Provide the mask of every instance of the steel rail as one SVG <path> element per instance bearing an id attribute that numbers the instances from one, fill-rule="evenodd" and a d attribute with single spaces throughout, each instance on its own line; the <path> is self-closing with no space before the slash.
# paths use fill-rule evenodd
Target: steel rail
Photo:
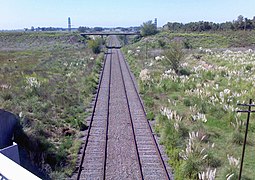
<path id="1" fill-rule="evenodd" d="M 150 134 L 153 140 L 154 144 L 156 148 L 157 153 L 160 159 L 161 164 L 165 172 L 166 178 L 167 179 L 171 179 L 167 169 L 161 153 L 160 152 L 159 146 L 158 143 L 157 143 L 155 138 L 154 138 L 152 129 L 147 119 L 147 124 L 149 129 L 151 133 Z M 126 67 L 128 71 L 128 73 L 131 79 L 133 86 L 138 97 L 140 103 L 142 107 L 144 115 L 146 116 L 144 117 L 147 117 L 145 109 L 143 103 L 136 86 L 133 78 L 131 74 L 130 68 L 129 68 L 127 63 L 123 55 L 124 54 L 121 54 L 124 61 Z"/>
<path id="2" fill-rule="evenodd" d="M 110 99 L 111 99 L 110 95 L 111 89 L 112 68 L 113 51 L 115 50 L 118 63 L 118 66 L 120 69 L 121 76 L 125 94 L 130 120 L 133 136 L 133 141 L 135 145 L 136 155 L 137 160 L 139 167 L 139 171 L 140 179 L 144 179 L 143 171 L 140 157 L 137 143 L 136 138 L 133 119 L 132 117 L 129 99 L 126 86 L 124 79 L 123 69 L 122 68 L 126 67 L 129 76 L 130 76 L 132 84 L 134 88 L 136 95 L 138 96 L 139 102 L 142 108 L 142 110 L 146 118 L 146 112 L 141 98 L 138 92 L 135 82 L 134 78 L 132 77 L 130 69 L 123 55 L 120 51 L 118 47 L 116 48 L 113 46 L 114 42 L 116 47 L 118 44 L 115 39 L 111 38 L 111 40 L 109 37 L 109 41 L 108 43 L 110 48 L 108 49 L 107 53 L 104 58 L 104 62 L 102 70 L 100 74 L 100 76 L 99 83 L 95 100 L 94 107 L 92 112 L 91 119 L 89 126 L 85 143 L 80 164 L 78 168 L 78 173 L 77 180 L 80 179 L 81 174 L 83 169 L 83 164 L 85 157 L 89 139 L 92 126 L 97 105 L 99 93 L 101 89 L 102 80 L 104 76 L 105 66 L 106 66 L 107 58 L 110 54 L 109 70 L 110 72 L 109 77 L 108 90 L 107 115 L 106 124 L 104 153 L 103 168 L 103 175 L 102 175 L 104 180 L 106 179 L 106 168 L 107 156 L 108 136 L 109 126 L 110 104 Z M 155 138 L 153 135 L 153 131 L 147 119 L 147 128 L 149 129 L 151 138 L 153 139 L 153 143 L 155 147 L 156 152 L 160 160 L 160 163 L 165 173 L 166 179 L 170 179 L 170 176 L 167 169 L 161 153 L 160 152 L 158 143 L 157 143 Z M 122 65 L 121 60 L 125 61 L 124 62 L 124 66 Z"/>
<path id="3" fill-rule="evenodd" d="M 105 180 L 106 174 L 106 168 L 107 154 L 108 138 L 108 133 L 109 123 L 109 119 L 110 103 L 110 96 L 111 82 L 111 78 L 112 62 L 112 50 L 111 48 L 110 57 L 110 68 L 109 79 L 108 94 L 108 100 L 107 109 L 108 107 L 107 114 L 106 129 L 105 144 L 105 152 L 104 163 L 103 170 L 104 174 L 103 175 L 103 179 Z"/>
<path id="4" fill-rule="evenodd" d="M 120 58 L 118 50 L 116 50 L 117 54 L 118 62 L 121 73 L 122 81 L 124 89 L 126 99 L 128 108 L 129 115 L 130 119 L 131 127 L 132 127 L 133 139 L 135 146 L 136 151 L 137 159 L 139 165 L 140 175 L 142 180 L 144 179 L 143 175 L 141 162 L 139 154 L 138 146 L 137 144 L 136 137 L 135 133 L 133 120 L 132 118 L 131 111 L 130 107 L 127 93 L 126 89 L 126 85 L 125 85 L 123 73 L 120 61 Z"/>
<path id="5" fill-rule="evenodd" d="M 80 177 L 82 170 L 83 163 L 85 158 L 86 150 L 88 145 L 88 141 L 93 122 L 95 111 L 97 105 L 99 93 L 100 91 L 102 81 L 104 74 L 105 67 L 107 58 L 107 53 L 104 58 L 104 62 L 102 70 L 100 74 L 99 84 L 98 87 L 95 100 L 90 122 L 89 127 L 86 138 L 84 148 L 82 154 L 82 156 L 80 164 L 78 168 L 78 171 L 77 180 L 81 179 L 80 178 Z M 105 162 L 104 163 L 105 165 Z"/>

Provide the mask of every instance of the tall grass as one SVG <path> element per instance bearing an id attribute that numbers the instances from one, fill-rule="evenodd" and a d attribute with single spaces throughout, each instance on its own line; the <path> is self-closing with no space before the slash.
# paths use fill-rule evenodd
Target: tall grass
<path id="1" fill-rule="evenodd" d="M 124 51 L 133 71 L 138 72 L 146 71 L 148 78 L 139 77 L 139 73 L 135 73 L 139 82 L 140 91 L 147 111 L 152 112 L 155 116 L 156 122 L 155 129 L 160 137 L 162 143 L 165 147 L 169 158 L 169 162 L 173 168 L 175 179 L 197 179 L 201 176 L 209 172 L 217 179 L 225 179 L 231 176 L 236 178 L 238 171 L 238 167 L 233 167 L 230 163 L 227 155 L 234 157 L 236 159 L 240 158 L 243 139 L 245 114 L 236 114 L 237 102 L 246 102 L 254 93 L 254 84 L 251 80 L 255 75 L 252 70 L 254 65 L 255 56 L 255 52 L 247 48 L 243 50 L 222 49 L 218 50 L 207 49 L 208 47 L 219 48 L 231 46 L 232 38 L 234 36 L 240 37 L 238 32 L 231 34 L 224 33 L 216 34 L 211 33 L 205 34 L 194 33 L 190 34 L 178 34 L 163 32 L 134 44 L 127 47 Z M 182 37 L 188 38 L 192 46 L 193 50 L 185 51 L 185 56 L 180 64 L 180 66 L 190 73 L 180 75 L 172 66 L 164 66 L 163 61 L 167 60 L 166 56 L 158 45 L 158 39 L 165 37 L 170 38 L 164 40 L 166 44 L 165 48 L 170 48 L 171 39 L 182 40 Z M 254 159 L 251 152 L 254 147 L 254 143 L 250 140 L 247 147 L 245 168 L 243 174 L 243 178 L 252 179 L 255 175 L 252 171 L 255 167 Z M 145 50 L 145 46 L 144 42 L 150 42 L 147 44 L 148 50 L 149 58 L 144 58 Z M 254 136 L 254 128 L 251 128 L 249 132 L 250 137 Z M 178 54 L 178 51 L 173 49 L 166 49 L 173 52 Z M 247 32 L 246 35 L 251 34 L 253 39 L 253 32 Z M 251 122 L 250 127 L 254 127 L 255 123 Z M 222 43 L 215 44 L 215 40 Z M 233 43 L 238 47 L 239 43 Z M 176 117 L 181 117 L 179 121 Z M 194 131 L 195 136 L 191 135 Z"/>
<path id="2" fill-rule="evenodd" d="M 8 110 L 17 114 L 20 116 L 21 124 L 20 128 L 16 134 L 15 138 L 19 145 L 27 150 L 34 165 L 39 166 L 44 173 L 53 177 L 57 174 L 60 176 L 70 176 L 75 167 L 77 156 L 80 146 L 79 138 L 80 136 L 80 130 L 86 129 L 86 118 L 89 114 L 89 104 L 97 85 L 97 81 L 103 57 L 102 55 L 95 56 L 81 43 L 77 35 L 38 33 L 6 33 L 8 34 L 1 33 L 1 37 L 7 44 L 0 43 L 0 59 L 1 63 L 0 74 L 0 108 Z M 38 44 L 37 48 L 30 46 L 29 41 L 33 44 Z"/>

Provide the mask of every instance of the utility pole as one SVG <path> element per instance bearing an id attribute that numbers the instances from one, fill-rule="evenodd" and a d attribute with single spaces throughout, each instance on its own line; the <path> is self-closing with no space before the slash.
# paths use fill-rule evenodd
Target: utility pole
<path id="1" fill-rule="evenodd" d="M 250 114 L 255 112 L 255 111 L 253 111 L 252 112 L 251 107 L 254 107 L 255 105 L 255 104 L 252 104 L 252 99 L 250 99 L 249 104 L 236 104 L 238 105 L 248 107 L 248 110 L 239 110 L 236 112 L 241 113 L 247 113 L 247 120 L 246 125 L 245 136 L 243 146 L 242 156 L 240 168 L 239 176 L 238 180 L 241 180 L 242 171 L 243 167 L 243 164 L 245 152 L 246 143 L 247 139 L 248 131 L 250 116 Z"/>
<path id="2" fill-rule="evenodd" d="M 157 18 L 154 19 L 154 24 L 157 29 Z"/>
<path id="3" fill-rule="evenodd" d="M 72 18 L 68 17 L 68 31 L 71 32 L 71 19 Z"/>

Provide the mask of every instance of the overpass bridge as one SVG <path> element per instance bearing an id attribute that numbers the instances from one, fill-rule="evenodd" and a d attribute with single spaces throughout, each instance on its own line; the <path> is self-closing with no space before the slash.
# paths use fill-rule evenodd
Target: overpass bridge
<path id="1" fill-rule="evenodd" d="M 81 33 L 81 36 L 94 35 L 104 36 L 115 35 L 125 35 L 123 36 L 132 35 L 141 35 L 140 32 L 114 32 L 108 31 L 105 31 L 101 32 L 93 32 Z"/>
<path id="2" fill-rule="evenodd" d="M 103 36 L 117 35 L 117 36 L 121 35 L 124 36 L 124 43 L 125 45 L 129 43 L 128 42 L 127 36 L 130 35 L 136 35 L 140 36 L 141 35 L 140 32 L 114 32 L 108 31 L 104 31 L 102 32 L 93 32 L 81 33 L 81 36 L 85 37 L 86 36 L 93 35 L 97 35 L 102 37 L 103 39 Z"/>

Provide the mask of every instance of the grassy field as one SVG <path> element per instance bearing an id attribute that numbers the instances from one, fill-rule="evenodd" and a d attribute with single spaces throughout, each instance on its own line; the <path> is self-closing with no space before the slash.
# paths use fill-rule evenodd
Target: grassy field
<path id="1" fill-rule="evenodd" d="M 179 41 L 183 42 L 185 48 L 195 49 L 200 47 L 213 49 L 216 48 L 220 48 L 241 47 L 254 46 L 255 44 L 255 35 L 254 31 L 230 31 L 232 32 L 224 31 L 216 33 L 171 33 L 166 31 L 162 31 L 154 36 L 151 36 L 144 38 L 140 41 L 136 43 L 136 44 L 142 48 L 150 48 L 154 49 L 161 48 L 167 48 L 170 42 L 174 40 L 175 41 Z"/>
<path id="2" fill-rule="evenodd" d="M 22 130 L 16 131 L 16 140 L 20 146 L 24 147 L 29 154 L 31 161 L 40 168 L 40 170 L 53 179 L 60 179 L 68 176 L 73 172 L 81 142 L 79 141 L 80 131 L 86 129 L 86 124 L 85 120 L 89 113 L 88 108 L 97 84 L 98 75 L 103 57 L 102 55 L 96 56 L 82 43 L 84 40 L 78 34 L 58 33 L 0 33 L 0 108 L 7 110 L 20 116 Z"/>
<path id="3" fill-rule="evenodd" d="M 246 118 L 245 114 L 235 113 L 238 108 L 237 103 L 248 103 L 250 98 L 254 98 L 255 92 L 255 85 L 254 81 L 255 75 L 255 52 L 252 48 L 254 44 L 255 31 L 249 32 L 237 32 L 209 33 L 175 33 L 162 32 L 154 36 L 147 37 L 138 42 L 125 47 L 123 50 L 130 65 L 135 75 L 139 81 L 140 92 L 144 101 L 149 119 L 156 119 L 155 130 L 159 135 L 169 157 L 169 162 L 173 169 L 175 179 L 198 179 L 203 173 L 210 172 L 216 176 L 216 179 L 237 179 L 239 171 L 240 161 L 245 128 Z M 250 124 L 243 171 L 243 179 L 254 179 L 255 159 L 254 160 L 255 144 L 254 140 L 255 130 L 255 116 L 252 114 Z M 173 41 L 177 41 L 183 44 L 185 55 L 181 64 L 183 70 L 181 75 L 177 75 L 171 66 L 164 66 L 162 62 L 165 60 L 164 50 L 169 48 L 169 44 Z"/>

